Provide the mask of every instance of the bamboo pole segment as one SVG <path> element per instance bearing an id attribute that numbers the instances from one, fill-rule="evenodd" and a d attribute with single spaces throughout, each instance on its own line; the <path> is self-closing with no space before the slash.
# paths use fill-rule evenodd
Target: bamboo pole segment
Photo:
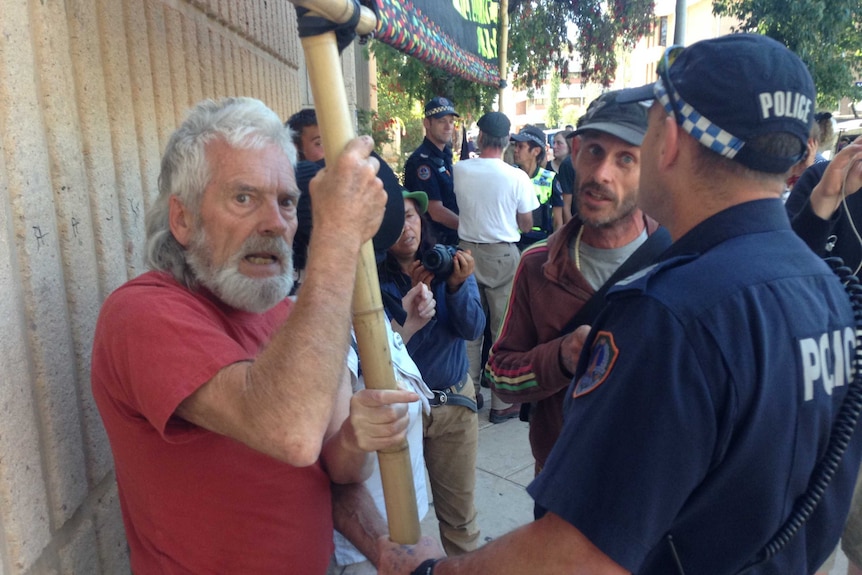
<path id="1" fill-rule="evenodd" d="M 508 0 L 500 0 L 499 7 L 499 22 L 498 43 L 499 65 L 501 82 L 505 83 L 507 76 L 507 71 L 508 63 L 507 58 L 508 36 L 509 21 L 508 20 Z M 501 86 L 498 93 L 498 111 L 504 113 L 504 99 L 505 87 Z"/>
<path id="2" fill-rule="evenodd" d="M 321 35 L 301 38 L 328 166 L 334 164 L 338 155 L 354 135 L 353 120 L 350 116 L 334 32 L 328 32 Z M 378 277 L 372 242 L 368 240 L 362 248 L 353 300 L 354 327 L 362 369 L 367 387 L 377 389 L 396 389 Z M 408 444 L 405 440 L 400 447 L 378 454 L 391 540 L 403 544 L 417 544 L 421 534 Z M 299 5 L 312 4 L 317 12 L 317 3 L 295 1 Z"/>

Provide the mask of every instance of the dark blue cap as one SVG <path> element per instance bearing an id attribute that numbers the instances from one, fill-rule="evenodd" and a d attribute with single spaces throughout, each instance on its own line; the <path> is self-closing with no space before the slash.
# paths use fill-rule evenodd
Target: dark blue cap
<path id="1" fill-rule="evenodd" d="M 542 148 L 546 145 L 545 134 L 542 130 L 535 126 L 531 125 L 526 125 L 517 134 L 513 134 L 510 138 L 511 141 L 520 142 L 526 142 Z"/>
<path id="2" fill-rule="evenodd" d="M 453 102 L 443 97 L 434 97 L 425 106 L 425 118 L 440 118 L 448 115 L 452 115 L 456 117 L 461 117 L 456 113 Z"/>
<path id="3" fill-rule="evenodd" d="M 804 156 L 813 119 L 816 93 L 813 81 L 805 64 L 784 45 L 768 37 L 755 34 L 733 34 L 699 42 L 685 48 L 675 47 L 668 49 L 665 58 L 669 66 L 665 72 L 659 64 L 659 78 L 654 84 L 621 91 L 617 98 L 620 103 L 658 99 L 684 129 L 703 145 L 756 171 L 771 173 L 784 173 Z M 785 157 L 771 156 L 756 152 L 745 145 L 756 138 L 781 132 L 796 136 L 800 144 L 798 153 Z"/>
<path id="4" fill-rule="evenodd" d="M 483 132 L 493 137 L 500 138 L 508 136 L 511 127 L 511 123 L 507 116 L 500 112 L 493 111 L 485 114 L 478 120 L 477 127 Z"/>

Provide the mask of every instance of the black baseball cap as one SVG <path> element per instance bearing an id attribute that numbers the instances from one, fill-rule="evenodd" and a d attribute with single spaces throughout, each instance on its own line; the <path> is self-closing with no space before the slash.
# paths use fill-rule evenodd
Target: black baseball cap
<path id="1" fill-rule="evenodd" d="M 452 115 L 456 117 L 461 117 L 456 113 L 453 102 L 443 97 L 434 97 L 425 106 L 424 112 L 425 118 L 440 118 L 448 115 Z"/>
<path id="2" fill-rule="evenodd" d="M 577 129 L 570 135 L 579 135 L 589 131 L 596 131 L 609 134 L 635 146 L 641 146 L 647 127 L 648 116 L 646 107 L 638 102 L 626 103 L 618 103 L 617 98 L 619 91 L 613 91 L 603 94 L 591 102 Z"/>
<path id="3" fill-rule="evenodd" d="M 517 142 L 527 142 L 544 148 L 546 144 L 545 133 L 537 127 L 532 125 L 527 125 L 521 129 L 518 133 L 511 136 L 510 140 Z"/>
<path id="4" fill-rule="evenodd" d="M 813 81 L 805 64 L 784 45 L 766 36 L 755 34 L 731 34 L 726 36 L 695 43 L 688 47 L 675 46 L 668 49 L 658 67 L 658 80 L 653 84 L 619 92 L 618 103 L 657 99 L 684 130 L 706 147 L 755 171 L 782 174 L 804 157 L 813 117 L 816 93 Z M 789 133 L 799 141 L 799 153 L 784 157 L 768 155 L 752 149 L 745 144 L 757 137 L 780 132 Z"/>
<path id="5" fill-rule="evenodd" d="M 373 239 L 374 250 L 378 257 L 396 242 L 401 234 L 404 223 L 403 187 L 392 169 L 375 151 L 370 154 L 379 160 L 380 167 L 377 175 L 382 181 L 388 197 L 382 222 Z M 302 193 L 297 207 L 298 225 L 294 241 L 294 266 L 300 270 L 305 265 L 308 242 L 311 234 L 312 222 L 311 199 L 309 193 L 309 182 L 325 164 L 324 159 L 317 162 L 301 161 L 296 164 L 295 171 L 297 185 Z"/>
<path id="6" fill-rule="evenodd" d="M 478 120 L 477 125 L 481 131 L 493 137 L 504 137 L 508 135 L 511 127 L 511 123 L 507 116 L 500 112 L 493 111 L 485 114 Z"/>

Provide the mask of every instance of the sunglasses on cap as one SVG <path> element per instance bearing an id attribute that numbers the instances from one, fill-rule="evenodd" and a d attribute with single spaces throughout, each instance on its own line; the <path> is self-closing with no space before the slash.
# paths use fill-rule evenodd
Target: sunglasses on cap
<path id="1" fill-rule="evenodd" d="M 673 45 L 665 51 L 657 66 L 657 73 L 659 77 L 661 86 L 657 84 L 656 89 L 657 95 L 668 113 L 674 114 L 676 120 L 679 124 L 683 124 L 682 109 L 683 105 L 675 88 L 669 74 L 669 70 L 678 57 L 683 52 L 684 47 L 680 45 Z M 660 91 L 664 92 L 666 98 L 661 97 Z"/>

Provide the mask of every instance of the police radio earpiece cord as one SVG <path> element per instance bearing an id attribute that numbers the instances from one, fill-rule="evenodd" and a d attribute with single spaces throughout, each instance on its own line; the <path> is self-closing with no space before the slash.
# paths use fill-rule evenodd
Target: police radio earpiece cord
<path id="1" fill-rule="evenodd" d="M 856 343 L 852 363 L 853 376 L 832 428 L 826 450 L 814 469 L 805 492 L 797 498 L 791 513 L 776 533 L 755 556 L 737 575 L 743 575 L 755 567 L 773 558 L 791 541 L 814 512 L 822 499 L 829 484 L 837 471 L 843 456 L 851 440 L 862 410 L 862 286 L 854 273 L 846 266 L 840 258 L 833 257 L 825 259 L 844 285 L 852 304 L 856 329 Z"/>
<path id="2" fill-rule="evenodd" d="M 847 180 L 850 174 L 855 167 L 856 163 L 862 163 L 862 159 L 851 162 L 851 163 L 843 178 L 841 193 L 843 207 L 851 227 L 860 246 L 862 249 L 862 236 L 856 226 L 848 206 L 847 201 L 846 186 Z M 862 258 L 860 262 L 853 274 L 858 277 L 859 272 L 862 267 Z"/>

